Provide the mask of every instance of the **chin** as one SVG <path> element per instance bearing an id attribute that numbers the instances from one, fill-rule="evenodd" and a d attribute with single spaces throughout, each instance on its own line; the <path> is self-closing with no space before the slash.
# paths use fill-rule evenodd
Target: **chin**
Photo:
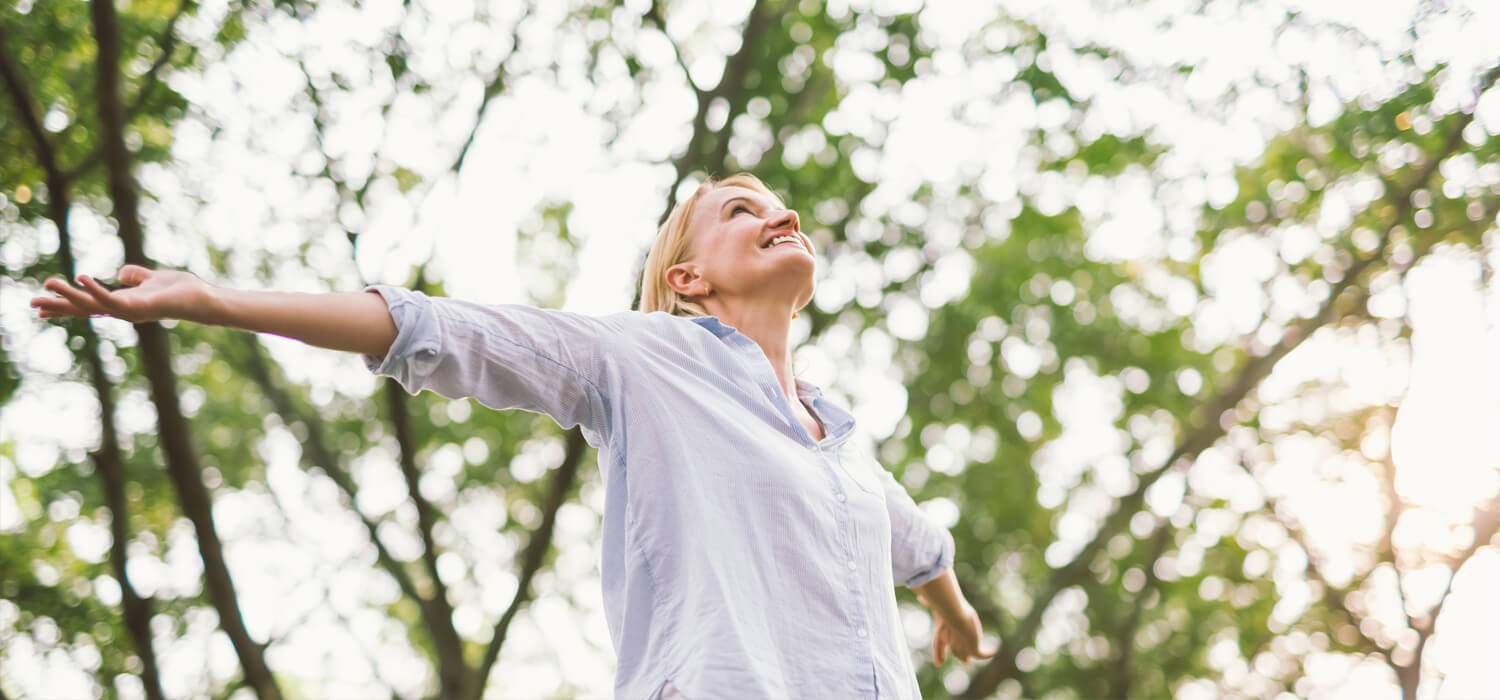
<path id="1" fill-rule="evenodd" d="M 797 300 L 793 307 L 793 311 L 799 311 L 806 307 L 811 302 L 815 292 L 815 283 L 810 277 L 806 283 L 804 291 L 798 295 Z"/>
<path id="2" fill-rule="evenodd" d="M 795 308 L 799 309 L 809 303 L 815 289 L 815 277 L 816 267 L 815 260 L 810 256 L 795 256 L 789 255 L 768 268 L 762 268 L 758 274 L 751 272 L 744 279 L 748 286 L 779 290 L 777 296 L 790 292 L 796 301 Z"/>

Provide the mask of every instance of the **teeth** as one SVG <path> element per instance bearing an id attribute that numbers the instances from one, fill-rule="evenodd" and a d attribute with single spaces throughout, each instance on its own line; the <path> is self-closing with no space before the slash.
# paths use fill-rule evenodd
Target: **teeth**
<path id="1" fill-rule="evenodd" d="M 799 241 L 795 236 L 787 235 L 782 235 L 774 238 L 766 244 L 767 248 L 786 242 L 791 242 L 795 243 Z"/>

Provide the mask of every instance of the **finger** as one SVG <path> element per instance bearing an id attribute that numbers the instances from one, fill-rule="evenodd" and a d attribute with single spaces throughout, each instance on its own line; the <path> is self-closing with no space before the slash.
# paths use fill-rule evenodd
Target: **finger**
<path id="1" fill-rule="evenodd" d="M 78 280 L 93 297 L 94 297 L 101 307 L 108 309 L 113 309 L 118 307 L 118 300 L 112 296 L 112 292 L 101 285 L 98 281 L 91 277 L 86 275 L 79 275 Z"/>
<path id="2" fill-rule="evenodd" d="M 998 647 L 993 647 L 987 650 L 981 648 L 976 654 L 977 658 L 985 659 L 992 658 L 998 651 Z"/>
<path id="3" fill-rule="evenodd" d="M 132 264 L 127 264 L 121 268 L 118 274 L 118 280 L 123 284 L 134 286 L 141 284 L 150 276 L 151 272 L 148 268 Z"/>
<path id="4" fill-rule="evenodd" d="M 87 312 L 82 311 L 64 299 L 39 298 L 32 301 L 31 306 L 38 309 L 42 317 L 59 316 L 88 316 Z"/>
<path id="5" fill-rule="evenodd" d="M 51 316 L 62 316 L 80 318 L 88 318 L 98 314 L 90 309 L 80 308 L 65 300 L 48 300 L 45 304 L 39 307 L 45 309 Z"/>
<path id="6" fill-rule="evenodd" d="M 69 302 L 80 311 L 91 313 L 105 313 L 104 309 L 100 307 L 91 295 L 59 279 L 49 279 L 44 284 L 45 288 L 56 293 Z"/>
<path id="7" fill-rule="evenodd" d="M 66 290 L 73 287 L 65 280 L 58 277 L 53 277 L 43 281 L 43 289 L 57 294 L 61 294 Z"/>

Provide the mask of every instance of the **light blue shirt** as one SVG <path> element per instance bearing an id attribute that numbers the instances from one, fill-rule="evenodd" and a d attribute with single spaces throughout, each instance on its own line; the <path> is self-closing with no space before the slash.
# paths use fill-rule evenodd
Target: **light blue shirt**
<path id="1" fill-rule="evenodd" d="M 472 397 L 488 407 L 543 412 L 564 427 L 578 425 L 597 454 L 606 495 L 602 531 L 602 596 L 617 661 L 615 692 L 620 698 L 656 698 L 668 682 L 685 698 L 919 698 L 919 690 L 898 616 L 894 585 L 921 585 L 951 567 L 955 549 L 949 532 L 927 520 L 901 485 L 875 461 L 867 439 L 855 437 L 855 419 L 806 381 L 797 380 L 798 395 L 825 427 L 825 439 L 815 441 L 795 417 L 766 357 L 756 342 L 714 317 L 685 318 L 662 313 L 624 312 L 598 317 L 518 305 L 483 305 L 376 284 L 366 289 L 384 297 L 400 333 L 384 358 L 362 355 L 371 372 L 396 378 L 411 394 L 426 389 L 451 398 Z"/>

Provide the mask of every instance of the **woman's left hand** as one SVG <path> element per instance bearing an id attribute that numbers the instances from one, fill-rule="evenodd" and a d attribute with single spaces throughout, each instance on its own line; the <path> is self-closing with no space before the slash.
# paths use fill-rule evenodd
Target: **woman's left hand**
<path id="1" fill-rule="evenodd" d="M 936 665 L 943 665 L 949 651 L 962 662 L 966 663 L 972 659 L 986 659 L 995 656 L 996 649 L 981 650 L 981 624 L 977 613 L 965 600 L 956 615 L 945 615 L 934 610 L 933 658 Z M 919 595 L 919 599 L 925 606 L 928 602 Z"/>

